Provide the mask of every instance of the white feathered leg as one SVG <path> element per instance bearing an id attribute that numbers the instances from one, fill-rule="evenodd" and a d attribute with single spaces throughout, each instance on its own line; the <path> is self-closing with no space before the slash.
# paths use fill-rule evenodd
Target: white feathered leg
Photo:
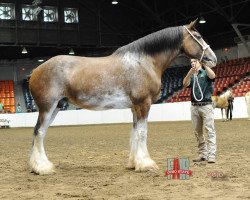
<path id="1" fill-rule="evenodd" d="M 147 118 L 149 110 L 149 107 L 141 106 L 132 110 L 133 114 L 135 115 L 134 118 L 134 124 L 130 140 L 130 147 L 131 149 L 129 159 L 128 167 L 131 168 L 135 168 L 135 171 L 154 171 L 158 169 L 158 167 L 154 161 L 150 158 L 147 147 Z"/>
<path id="2" fill-rule="evenodd" d="M 52 108 L 50 112 L 43 113 L 39 113 L 38 121 L 36 126 L 34 132 L 33 144 L 30 156 L 29 163 L 31 170 L 35 173 L 42 175 L 50 174 L 55 172 L 53 163 L 50 162 L 47 157 L 44 148 L 44 140 L 46 133 L 47 129 L 54 119 L 59 110 L 60 109 L 56 108 L 53 113 L 53 109 Z"/>
<path id="3" fill-rule="evenodd" d="M 147 120 L 146 119 L 138 121 L 137 125 L 137 129 L 135 130 L 132 145 L 132 149 L 134 149 L 134 153 L 135 169 L 137 171 L 154 171 L 158 169 L 158 167 L 154 161 L 150 158 L 147 147 Z"/>
<path id="4" fill-rule="evenodd" d="M 44 148 L 44 143 L 43 143 L 46 131 L 39 130 L 37 136 L 34 136 L 32 149 L 29 162 L 31 168 L 33 172 L 41 175 L 50 174 L 54 172 L 54 168 L 53 164 L 49 161 L 46 155 Z"/>

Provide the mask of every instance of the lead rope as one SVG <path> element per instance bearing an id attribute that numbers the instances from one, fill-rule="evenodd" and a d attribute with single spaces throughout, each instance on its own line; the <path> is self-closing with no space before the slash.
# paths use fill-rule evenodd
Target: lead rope
<path id="1" fill-rule="evenodd" d="M 192 93 L 193 91 L 193 96 L 196 101 L 200 101 L 203 99 L 203 95 L 204 96 L 199 83 L 198 81 L 198 77 L 197 74 L 194 74 L 193 88 Z M 197 98 L 194 91 L 195 88 L 195 84 L 197 83 L 198 88 L 201 95 L 201 97 L 202 98 L 198 99 Z"/>
<path id="2" fill-rule="evenodd" d="M 196 101 L 201 101 L 203 99 L 204 95 L 201 89 L 200 85 L 198 81 L 198 77 L 197 74 L 194 74 L 193 89 L 193 96 Z M 200 44 L 203 50 L 200 60 L 199 60 L 201 64 L 201 62 L 202 60 L 206 49 L 209 48 L 209 45 L 206 44 L 204 47 L 202 43 L 201 45 L 201 42 L 197 40 L 191 32 L 185 25 L 184 27 L 191 36 L 195 39 L 198 44 Z M 197 83 L 198 88 L 201 95 L 201 97 L 202 98 L 198 99 L 197 98 L 194 91 L 195 87 L 195 84 Z"/>

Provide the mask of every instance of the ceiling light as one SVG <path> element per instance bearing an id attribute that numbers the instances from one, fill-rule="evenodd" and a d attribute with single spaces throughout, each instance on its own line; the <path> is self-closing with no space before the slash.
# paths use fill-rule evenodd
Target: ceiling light
<path id="1" fill-rule="evenodd" d="M 114 5 L 118 4 L 118 1 L 116 0 L 112 0 L 112 4 Z"/>
<path id="2" fill-rule="evenodd" d="M 22 53 L 23 54 L 27 54 L 28 53 L 26 48 L 24 47 L 23 46 Z"/>
<path id="3" fill-rule="evenodd" d="M 69 55 L 74 55 L 75 53 L 73 49 L 71 48 L 69 52 Z"/>
<path id="4" fill-rule="evenodd" d="M 207 23 L 206 22 L 206 21 L 201 15 L 199 22 L 201 24 Z"/>
<path id="5" fill-rule="evenodd" d="M 38 62 L 44 62 L 44 60 L 42 59 L 38 59 Z"/>

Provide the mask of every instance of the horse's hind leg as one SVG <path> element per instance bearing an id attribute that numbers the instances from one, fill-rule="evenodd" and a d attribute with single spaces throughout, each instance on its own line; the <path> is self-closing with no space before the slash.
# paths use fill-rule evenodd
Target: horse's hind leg
<path id="1" fill-rule="evenodd" d="M 147 147 L 147 122 L 148 114 L 150 107 L 150 101 L 144 103 L 140 105 L 135 105 L 132 109 L 134 122 L 130 142 L 131 149 L 129 159 L 128 168 L 135 168 L 135 171 L 154 171 L 158 169 L 158 167 L 155 163 L 150 157 Z"/>
<path id="2" fill-rule="evenodd" d="M 46 133 L 47 129 L 54 119 L 59 110 L 60 109 L 56 108 L 57 104 L 56 102 L 51 108 L 42 110 L 39 110 L 39 114 L 37 123 L 34 130 L 34 135 L 31 154 L 30 155 L 29 164 L 33 172 L 34 172 L 41 175 L 49 174 L 54 172 L 54 168 L 53 164 L 49 161 L 46 155 L 44 148 L 44 140 Z"/>
<path id="3" fill-rule="evenodd" d="M 225 109 L 225 117 L 226 119 L 224 120 L 229 121 L 229 107 L 228 107 L 226 108 Z"/>

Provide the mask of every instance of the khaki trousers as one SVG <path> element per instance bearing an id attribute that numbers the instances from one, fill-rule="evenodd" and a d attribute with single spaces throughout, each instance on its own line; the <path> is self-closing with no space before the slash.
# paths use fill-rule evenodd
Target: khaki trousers
<path id="1" fill-rule="evenodd" d="M 215 158 L 216 154 L 216 134 L 214 124 L 214 109 L 211 104 L 207 104 L 209 105 L 201 106 L 191 106 L 191 117 L 193 129 L 198 143 L 198 152 L 200 157 L 203 157 L 207 159 L 210 158 Z M 207 141 L 205 140 L 204 129 L 207 135 Z"/>

